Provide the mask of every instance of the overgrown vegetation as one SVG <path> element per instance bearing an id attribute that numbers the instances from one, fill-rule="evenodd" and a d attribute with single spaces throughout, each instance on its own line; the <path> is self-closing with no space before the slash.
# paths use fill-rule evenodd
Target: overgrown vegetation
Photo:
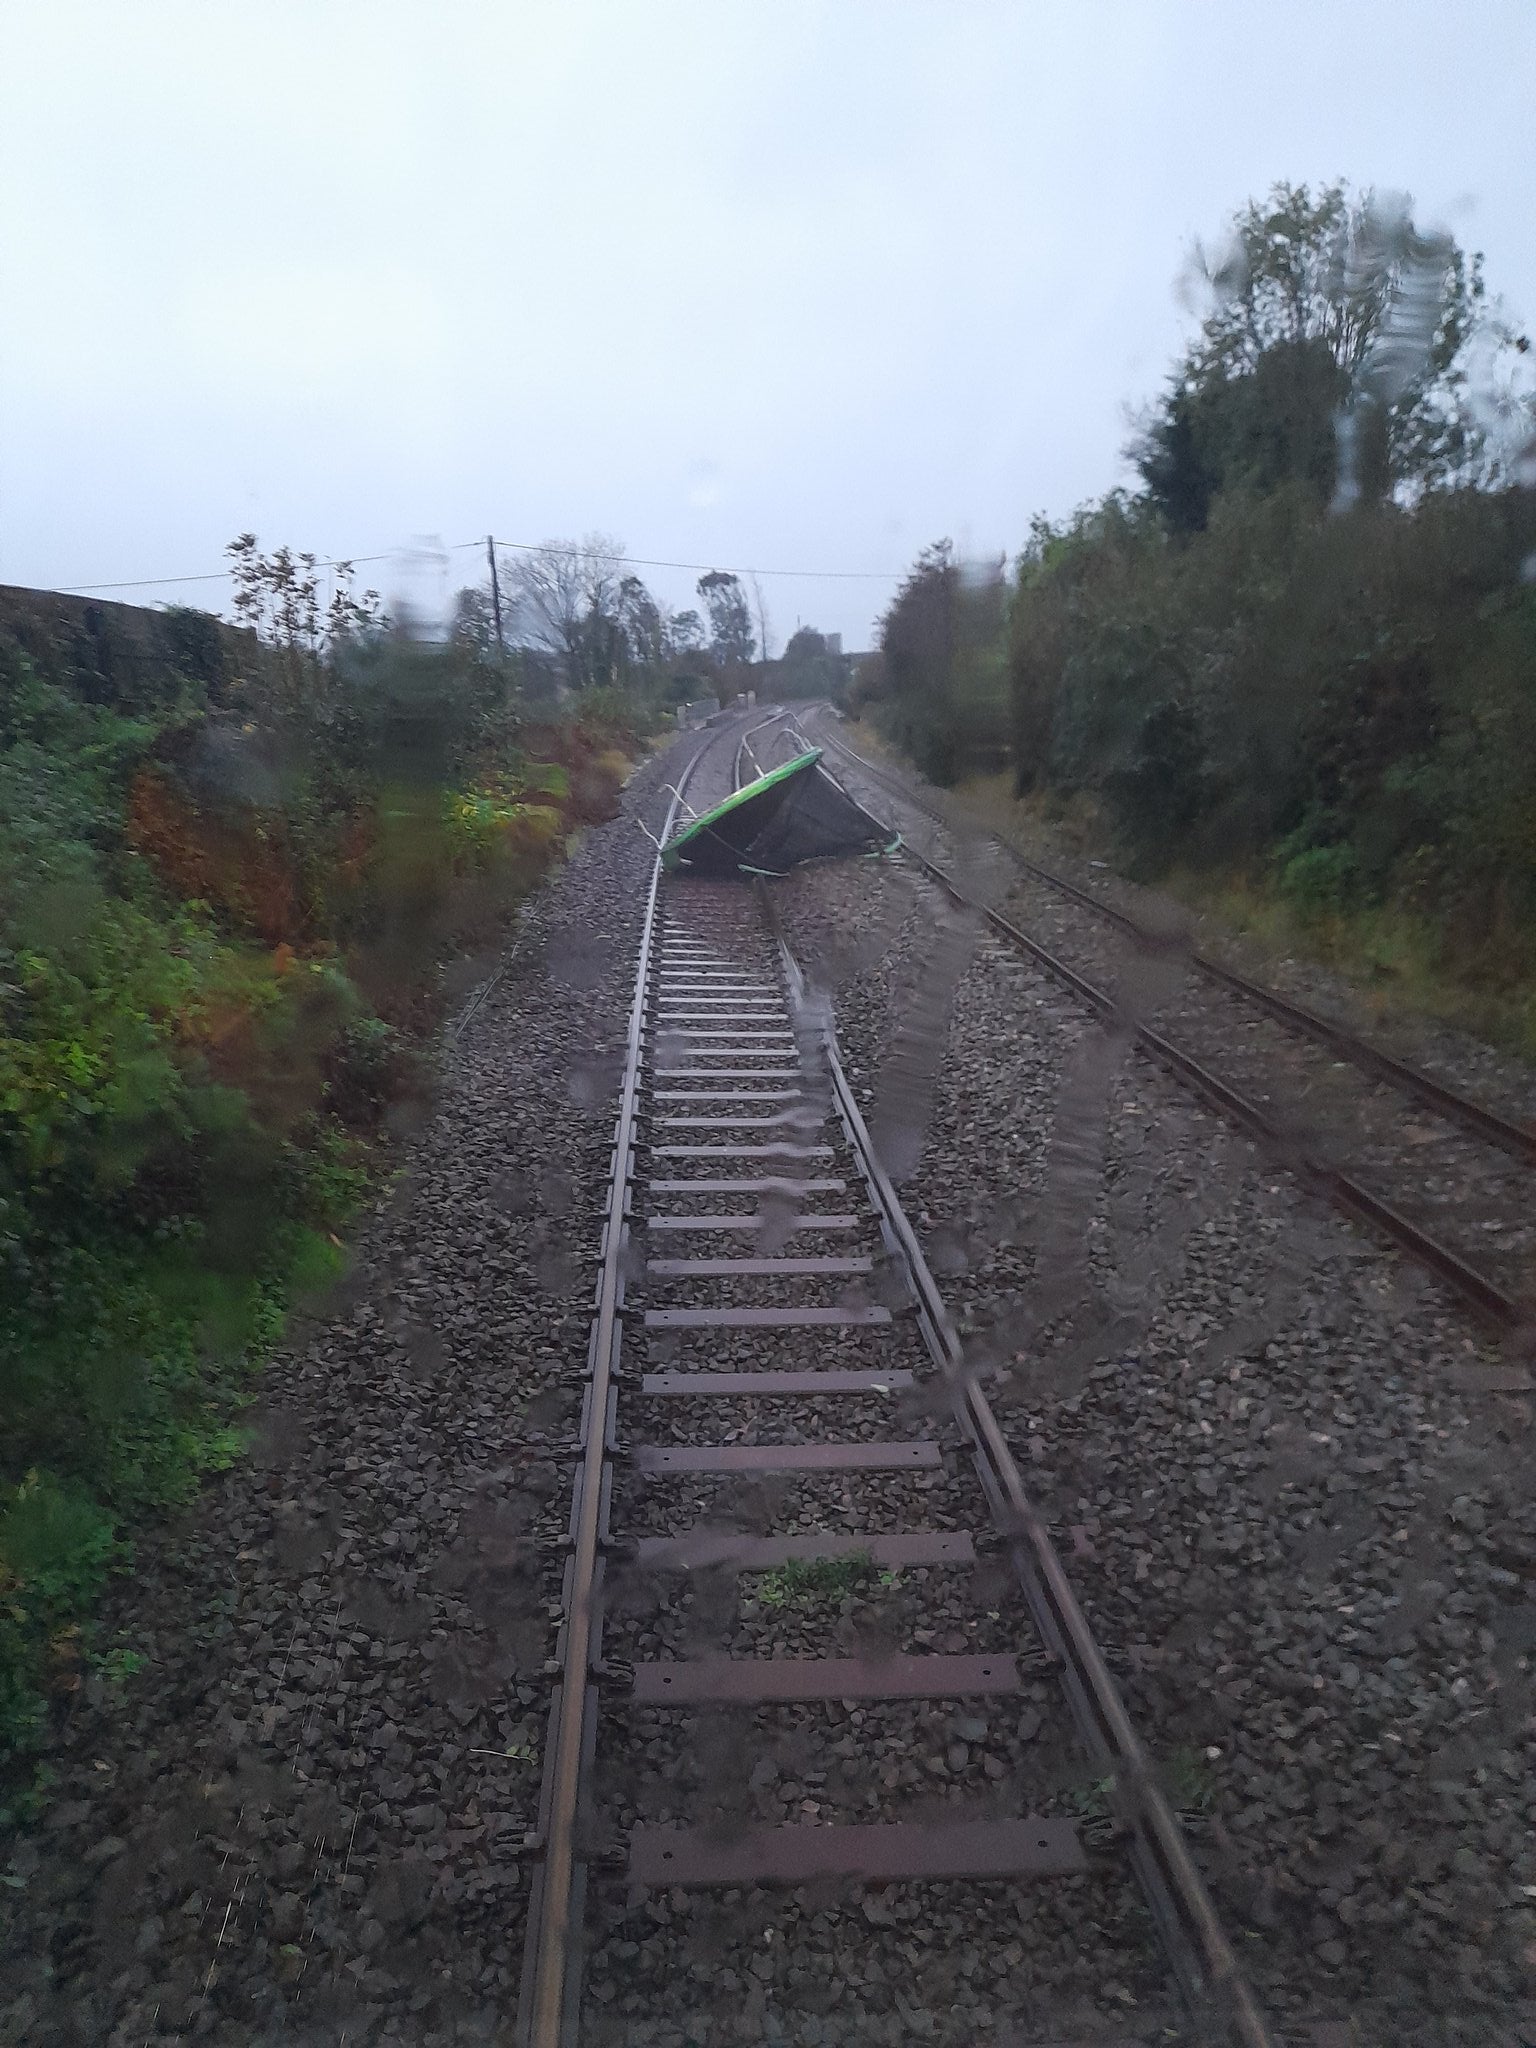
<path id="1" fill-rule="evenodd" d="M 89 1618 L 107 1573 L 128 1560 L 134 1527 L 186 1504 L 203 1476 L 239 1455 L 239 1416 L 253 1366 L 275 1341 L 288 1303 L 338 1272 L 341 1233 L 379 1178 L 392 1111 L 426 1086 L 421 1041 L 441 1008 L 443 956 L 486 948 L 573 827 L 609 814 L 640 712 L 622 696 L 530 708 L 516 664 L 461 637 L 433 646 L 390 630 L 341 565 L 322 604 L 315 562 L 242 539 L 233 548 L 242 633 L 204 615 L 51 604 L 0 619 L 0 1758 L 0 1809 L 24 1794 L 38 1748 L 95 1654 Z"/>
<path id="2" fill-rule="evenodd" d="M 977 764 L 977 732 L 996 732 L 998 661 L 1006 665 L 1009 735 L 1019 792 L 1088 807 L 1121 857 L 1145 878 L 1190 874 L 1196 890 L 1239 885 L 1343 949 L 1376 942 L 1380 972 L 1407 955 L 1462 986 L 1505 992 L 1536 1051 L 1536 502 L 1528 346 L 1487 297 L 1478 260 L 1415 228 L 1407 207 L 1334 188 L 1281 188 L 1237 216 L 1227 249 L 1195 265 L 1210 310 L 1132 448 L 1142 489 L 1114 492 L 1060 524 L 1036 521 L 1007 597 L 986 617 L 943 550 L 922 557 L 884 624 L 883 671 L 865 682 L 887 731 L 941 782 Z"/>

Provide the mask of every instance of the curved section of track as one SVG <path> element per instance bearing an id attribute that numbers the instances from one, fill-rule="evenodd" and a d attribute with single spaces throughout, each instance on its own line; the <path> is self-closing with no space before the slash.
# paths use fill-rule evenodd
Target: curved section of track
<path id="1" fill-rule="evenodd" d="M 525 2048 L 568 2048 L 587 2039 L 582 1960 L 587 1872 L 621 1869 L 631 1885 L 756 1896 L 759 1889 L 901 1881 L 1042 1883 L 1133 1870 L 1202 2039 L 1257 2047 L 1272 2040 L 1219 1925 L 1181 1830 L 957 1335 L 912 1229 L 875 1154 L 839 1058 L 829 1012 L 806 985 L 762 888 L 662 876 L 657 863 L 643 918 L 588 1359 L 539 1827 L 540 1868 L 531 1909 L 518 2038 Z M 749 1824 L 750 1739 L 728 1744 L 729 1821 L 613 1823 L 594 1788 L 627 1714 L 672 1726 L 689 1714 L 765 1715 L 819 1705 L 828 1721 L 930 1700 L 1008 1702 L 1051 1673 L 1109 1812 L 1096 1830 L 1070 1810 L 893 1817 L 876 1786 L 846 1798 L 868 1820 Z M 793 1585 L 829 1572 L 892 1577 L 947 1578 L 990 1546 L 1021 1592 L 1035 1642 L 1020 1641 L 998 1612 L 976 1613 L 936 1651 L 932 1629 L 916 1630 L 917 1649 L 833 1643 L 854 1655 L 791 1654 L 737 1616 L 726 1651 L 631 1634 L 631 1644 L 670 1652 L 623 1657 L 604 1642 L 615 1583 L 685 1573 L 702 1596 L 774 1576 Z M 737 776 L 765 720 L 715 731 L 692 759 L 669 817 L 734 741 Z M 788 1520 L 743 1499 L 767 1477 L 799 1495 Z M 958 1507 L 945 1526 L 927 1525 L 919 1484 L 941 1484 Z M 815 1496 L 830 1478 L 864 1506 L 863 1518 Z M 698 1746 L 677 1732 L 656 1739 L 678 1745 L 673 1781 Z M 654 1354 L 638 1374 L 624 1353 L 644 1344 Z M 714 1484 L 714 1505 L 701 1521 L 697 1494 Z M 632 1417 L 643 1421 L 648 1441 L 628 1441 Z"/>
<path id="2" fill-rule="evenodd" d="M 1488 1324 L 1499 1331 L 1514 1330 L 1531 1320 L 1525 1293 L 1404 1211 L 1401 1197 L 1384 1193 L 1352 1169 L 1299 1142 L 1295 1121 L 1262 1102 L 1160 1030 L 1138 1018 L 1133 1027 L 1142 1046 L 1229 1118 L 1299 1169 L 1339 1210 L 1381 1232 L 1449 1287 Z M 1486 1139 L 1523 1166 L 1536 1162 L 1536 1140 L 1527 1129 L 1201 955 L 1190 961 L 1199 972 L 1357 1065 L 1374 1080 L 1389 1083 L 1454 1122 L 1461 1131 Z M 981 901 L 944 867 L 910 845 L 908 856 L 956 902 L 981 914 L 993 930 L 1036 961 L 1103 1018 L 1123 1016 L 1119 1000 L 993 906 Z M 951 822 L 900 779 L 854 751 L 820 717 L 813 737 L 869 781 L 947 828 Z M 1003 840 L 997 845 L 1034 878 L 1108 921 L 1141 945 L 1157 947 L 1163 943 L 1124 913 L 1025 859 Z M 1506 1160 L 1500 1177 L 1517 1169 Z"/>

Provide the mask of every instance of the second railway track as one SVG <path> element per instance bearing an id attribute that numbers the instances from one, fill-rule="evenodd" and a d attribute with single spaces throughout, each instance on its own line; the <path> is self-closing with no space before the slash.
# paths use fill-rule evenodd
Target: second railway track
<path id="1" fill-rule="evenodd" d="M 1211 1906 L 1155 1763 L 1141 1746 L 907 1222 L 870 1144 L 831 1030 L 756 890 L 662 875 L 658 865 L 643 918 L 579 1438 L 519 2026 L 525 2048 L 628 2042 L 659 2004 L 713 2040 L 711 2014 L 766 2013 L 769 1985 L 805 2009 L 806 2040 L 852 2041 L 862 1998 L 932 2040 L 957 1949 L 998 1976 L 998 1997 L 1050 2040 L 1067 2036 L 1039 1959 L 1065 1940 L 1089 1981 L 1133 1977 L 1145 2021 L 1165 1996 L 1151 1953 L 1154 1929 L 1189 2016 L 1161 2037 L 1256 2045 L 1271 2041 Z M 663 1893 L 667 1936 L 641 1947 L 625 1937 L 625 1898 L 636 1887 Z M 883 1927 L 896 1930 L 909 1965 L 880 1959 Z M 800 1942 L 813 1925 L 831 1947 L 809 1968 Z M 943 1908 L 889 1904 L 914 1885 Z M 735 728 L 700 749 L 718 766 Z M 1056 1735 L 1037 1740 L 1053 1697 Z"/>
<path id="2" fill-rule="evenodd" d="M 1190 966 L 1204 982 L 1185 998 L 1132 1001 L 1138 1035 L 1156 1057 L 1323 1190 L 1338 1208 L 1386 1235 L 1446 1285 L 1494 1330 L 1513 1331 L 1529 1325 L 1536 1265 L 1536 1134 L 1528 1124 L 1480 1103 L 1287 999 L 1184 947 L 1175 964 Z M 1024 949 L 1104 1016 L 1121 1010 L 1114 983 L 1124 966 L 1126 943 L 1168 957 L 1168 943 L 1114 906 L 1026 859 L 1005 841 L 993 841 L 1019 870 L 1028 897 L 982 903 L 952 871 L 915 846 L 911 855 L 940 886 L 980 911 L 1000 935 Z M 840 767 L 952 832 L 952 821 L 905 782 L 850 748 L 822 719 L 814 723 L 813 739 L 831 746 Z M 1340 1084 L 1346 1062 L 1354 1083 Z"/>

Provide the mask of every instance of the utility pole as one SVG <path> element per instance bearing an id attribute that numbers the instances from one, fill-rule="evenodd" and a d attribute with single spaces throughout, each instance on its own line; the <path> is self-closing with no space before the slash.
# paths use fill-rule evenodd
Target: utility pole
<path id="1" fill-rule="evenodd" d="M 488 535 L 486 543 L 491 585 L 495 631 L 499 652 L 505 654 L 497 562 L 493 535 Z"/>

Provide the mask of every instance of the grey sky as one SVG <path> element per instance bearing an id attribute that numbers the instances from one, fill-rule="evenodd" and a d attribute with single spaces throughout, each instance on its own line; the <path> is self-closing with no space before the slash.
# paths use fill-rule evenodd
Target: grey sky
<path id="1" fill-rule="evenodd" d="M 8 91 L 0 148 L 0 581 L 55 586 L 216 570 L 236 530 L 329 554 L 376 554 L 433 534 L 447 543 L 608 530 L 636 554 L 727 565 L 901 572 L 921 544 L 946 533 L 976 553 L 1017 548 L 1036 508 L 1059 514 L 1117 480 L 1127 407 L 1153 393 L 1188 324 L 1172 289 L 1187 243 L 1278 177 L 1410 189 L 1421 214 L 1486 252 L 1490 282 L 1521 318 L 1536 320 L 1531 108 L 1536 101 L 1536 11 L 1527 0 L 1312 5 L 1244 0 L 1037 5 L 1021 0 L 551 0 L 537 4 L 7 0 L 0 13 Z M 891 584 L 773 579 L 763 586 L 779 639 L 804 619 L 864 644 Z M 369 575 L 430 599 L 441 578 L 383 561 Z M 114 594 L 219 604 L 220 584 Z M 691 600 L 691 575 L 656 571 L 647 580 L 674 603 Z"/>

